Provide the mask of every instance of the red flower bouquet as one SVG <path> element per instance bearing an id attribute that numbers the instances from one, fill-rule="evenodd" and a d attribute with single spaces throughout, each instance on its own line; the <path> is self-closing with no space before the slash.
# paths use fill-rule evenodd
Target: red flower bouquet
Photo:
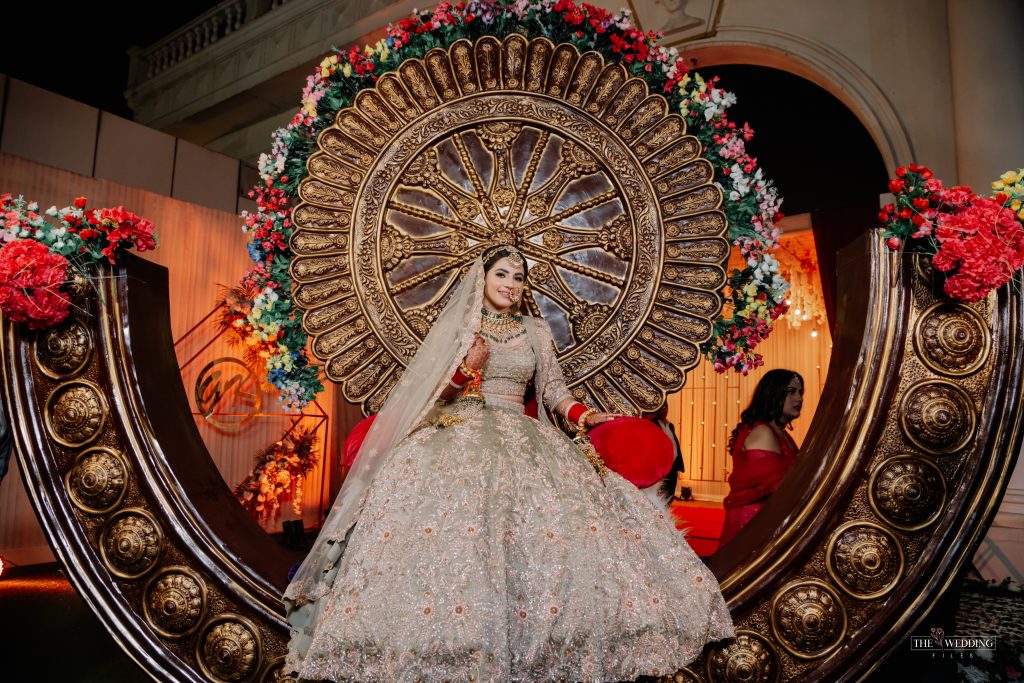
<path id="1" fill-rule="evenodd" d="M 30 329 L 42 329 L 61 322 L 68 316 L 70 300 L 68 295 L 59 290 L 67 280 L 67 260 L 62 256 L 53 253 L 44 245 L 34 239 L 19 239 L 8 243 L 0 251 L 0 308 L 5 316 L 14 321 L 27 323 Z"/>
<path id="2" fill-rule="evenodd" d="M 87 209 L 87 198 L 76 197 L 71 205 L 59 210 L 55 206 L 44 213 L 57 221 L 47 221 L 36 203 L 5 193 L 0 195 L 0 243 L 6 243 L 0 253 L 0 309 L 10 320 L 27 323 L 31 329 L 41 329 L 61 322 L 68 314 L 70 298 L 59 289 L 68 279 L 68 269 L 84 273 L 101 262 L 115 263 L 116 252 L 132 248 L 143 251 L 157 247 L 153 224 L 119 207 L 111 209 Z"/>
<path id="3" fill-rule="evenodd" d="M 992 291 L 1012 279 L 1024 265 L 1024 228 L 1019 217 L 1000 200 L 978 196 L 968 187 L 945 188 L 927 167 L 912 164 L 896 169 L 896 176 L 888 187 L 897 201 L 884 207 L 879 216 L 884 225 L 887 246 L 895 250 L 907 245 L 914 251 L 934 256 L 931 262 L 935 270 L 947 274 L 943 290 L 952 298 L 970 302 L 982 300 Z"/>
<path id="4" fill-rule="evenodd" d="M 932 260 L 933 266 L 938 271 L 955 273 L 945 281 L 945 291 L 949 296 L 966 301 L 978 301 L 985 298 L 989 292 L 1005 284 L 1024 266 L 1024 229 L 1013 211 L 988 198 L 976 198 L 951 214 L 940 214 L 935 234 L 939 247 Z"/>

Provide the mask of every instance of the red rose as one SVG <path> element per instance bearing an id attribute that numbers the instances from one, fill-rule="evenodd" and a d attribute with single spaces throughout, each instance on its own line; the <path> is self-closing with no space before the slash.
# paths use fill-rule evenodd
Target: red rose
<path id="1" fill-rule="evenodd" d="M 904 207 L 899 213 L 899 218 L 906 220 L 911 218 L 914 214 L 910 208 Z"/>
<path id="2" fill-rule="evenodd" d="M 915 208 L 922 209 L 927 208 L 929 203 L 927 199 L 923 198 L 916 198 L 912 201 Z"/>
<path id="3" fill-rule="evenodd" d="M 971 188 L 963 186 L 956 186 L 946 190 L 942 195 L 941 200 L 954 206 L 960 206 L 969 202 L 974 198 L 974 194 Z"/>
<path id="4" fill-rule="evenodd" d="M 898 177 L 902 177 L 906 175 L 907 171 L 906 167 L 902 166 L 899 166 L 895 171 L 896 176 Z"/>
<path id="5" fill-rule="evenodd" d="M 87 201 L 86 197 L 80 196 L 75 198 L 73 203 L 76 208 L 84 209 L 86 205 Z"/>
<path id="6" fill-rule="evenodd" d="M 43 329 L 63 321 L 68 315 L 70 298 L 59 290 L 67 278 L 67 260 L 61 255 L 51 253 L 45 245 L 30 239 L 19 239 L 6 244 L 0 251 L 0 310 L 13 321 L 28 323 L 29 329 Z"/>
<path id="7" fill-rule="evenodd" d="M 897 237 L 889 237 L 886 241 L 887 246 L 892 250 L 898 250 L 901 245 L 901 240 Z"/>
<path id="8" fill-rule="evenodd" d="M 894 179 L 889 182 L 889 189 L 891 193 L 896 194 L 900 193 L 906 185 L 905 181 L 901 179 Z"/>

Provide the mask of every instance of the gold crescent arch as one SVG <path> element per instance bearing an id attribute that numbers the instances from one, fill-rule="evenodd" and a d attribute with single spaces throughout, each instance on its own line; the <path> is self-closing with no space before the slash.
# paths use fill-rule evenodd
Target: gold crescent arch
<path id="1" fill-rule="evenodd" d="M 737 639 L 709 647 L 697 661 L 664 681 L 826 681 L 859 679 L 907 642 L 942 591 L 970 561 L 998 507 L 1024 436 L 1024 298 L 1009 286 L 977 305 L 947 302 L 914 267 L 887 250 L 877 233 L 848 248 L 840 258 L 839 321 L 830 373 L 800 458 L 764 510 L 711 561 L 739 630 Z M 173 355 L 166 270 L 132 256 L 78 305 L 67 323 L 38 334 L 4 321 L 2 343 L 4 406 L 14 434 L 20 468 L 35 511 L 71 582 L 124 649 L 158 681 L 284 681 L 283 660 L 288 638 L 280 597 L 292 559 L 235 501 L 197 433 Z"/>
<path id="2" fill-rule="evenodd" d="M 290 241 L 295 300 L 315 355 L 325 363 L 327 377 L 342 384 L 346 398 L 371 413 L 378 409 L 446 302 L 461 273 L 488 245 L 514 242 L 532 263 L 526 305 L 551 323 L 563 369 L 578 400 L 619 411 L 653 410 L 685 382 L 685 371 L 695 366 L 721 307 L 730 245 L 712 165 L 700 156 L 700 145 L 661 95 L 650 93 L 646 82 L 594 52 L 580 53 L 574 46 L 513 34 L 501 41 L 493 37 L 459 41 L 406 62 L 357 96 L 318 137 L 292 215 L 295 228 Z"/>

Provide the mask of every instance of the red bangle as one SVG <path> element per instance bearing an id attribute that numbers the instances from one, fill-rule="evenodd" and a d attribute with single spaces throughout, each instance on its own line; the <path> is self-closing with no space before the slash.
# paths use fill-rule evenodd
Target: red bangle
<path id="1" fill-rule="evenodd" d="M 566 412 L 566 418 L 570 423 L 575 424 L 578 422 L 580 416 L 587 410 L 586 406 L 577 402 Z"/>
<path id="2" fill-rule="evenodd" d="M 460 369 L 456 369 L 456 370 L 452 378 L 452 383 L 458 386 L 462 386 L 469 382 L 471 378 L 465 375 Z"/>

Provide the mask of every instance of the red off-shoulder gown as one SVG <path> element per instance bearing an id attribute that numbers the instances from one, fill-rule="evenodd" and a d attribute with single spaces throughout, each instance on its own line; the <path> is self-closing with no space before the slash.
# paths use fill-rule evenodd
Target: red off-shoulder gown
<path id="1" fill-rule="evenodd" d="M 751 425 L 743 425 L 738 433 L 732 447 L 733 467 L 729 477 L 730 493 L 723 501 L 726 511 L 720 543 L 720 547 L 731 540 L 760 510 L 771 494 L 777 490 L 796 456 L 798 449 L 796 443 L 788 434 L 776 432 L 782 453 L 758 449 L 745 449 L 743 445 L 747 437 L 754 428 L 765 423 L 757 422 Z"/>

